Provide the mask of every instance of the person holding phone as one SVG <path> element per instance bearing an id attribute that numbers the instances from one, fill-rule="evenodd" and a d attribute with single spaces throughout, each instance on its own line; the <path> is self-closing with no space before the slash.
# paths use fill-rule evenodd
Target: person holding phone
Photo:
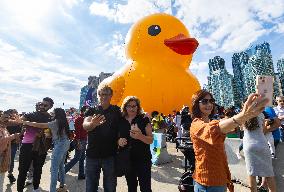
<path id="1" fill-rule="evenodd" d="M 86 192 L 97 192 L 98 190 L 101 168 L 103 172 L 103 186 L 105 192 L 116 192 L 117 179 L 115 173 L 114 160 L 116 153 L 117 148 L 118 132 L 118 127 L 121 120 L 121 114 L 119 106 L 109 104 L 111 100 L 113 94 L 113 90 L 109 86 L 103 85 L 98 87 L 97 93 L 99 102 L 98 106 L 93 107 L 88 109 L 85 114 L 85 118 L 83 123 L 83 127 L 88 133 L 88 144 L 86 154 L 86 164 L 85 168 L 86 180 Z"/>
<path id="2" fill-rule="evenodd" d="M 190 134 L 194 149 L 196 159 L 195 166 L 196 167 L 193 175 L 194 183 L 194 191 L 197 192 L 203 191 L 207 192 L 211 191 L 218 192 L 225 192 L 227 187 L 230 192 L 234 192 L 234 187 L 232 182 L 227 160 L 224 144 L 226 133 L 232 131 L 237 127 L 243 124 L 248 120 L 258 115 L 263 111 L 268 99 L 263 98 L 257 94 L 251 94 L 245 103 L 241 112 L 230 118 L 222 120 L 222 121 L 210 119 L 214 114 L 215 101 L 212 94 L 205 90 L 201 90 L 192 95 L 192 111 L 193 121 L 190 130 Z"/>
<path id="3" fill-rule="evenodd" d="M 130 147 L 130 171 L 125 175 L 128 187 L 128 192 L 137 192 L 138 181 L 139 182 L 140 190 L 142 192 L 151 192 L 151 164 L 152 166 L 151 158 L 150 145 L 153 141 L 152 128 L 149 118 L 144 115 L 141 106 L 140 101 L 137 97 L 133 96 L 129 96 L 124 99 L 121 108 L 123 119 L 119 131 L 119 136 L 118 145 L 121 147 Z"/>

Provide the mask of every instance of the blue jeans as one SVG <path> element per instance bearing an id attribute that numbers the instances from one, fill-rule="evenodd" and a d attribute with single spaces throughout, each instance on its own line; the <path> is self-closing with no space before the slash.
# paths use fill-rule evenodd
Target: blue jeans
<path id="1" fill-rule="evenodd" d="M 75 150 L 75 154 L 74 157 L 70 162 L 65 165 L 65 173 L 69 172 L 72 167 L 79 161 L 79 170 L 78 177 L 83 177 L 85 176 L 84 163 L 86 155 L 85 153 L 86 151 L 86 147 L 87 141 L 85 140 L 79 140 L 81 148 L 79 150 L 76 146 Z"/>
<path id="2" fill-rule="evenodd" d="M 98 192 L 98 189 L 100 176 L 101 168 L 103 171 L 103 184 L 104 192 L 116 192 L 117 179 L 115 175 L 114 168 L 114 157 L 112 156 L 113 157 L 101 158 L 86 158 L 86 169 L 85 167 L 86 175 L 86 192 Z"/>
<path id="3" fill-rule="evenodd" d="M 280 137 L 282 142 L 284 142 L 284 130 L 281 126 L 280 131 Z"/>
<path id="4" fill-rule="evenodd" d="M 12 143 L 11 146 L 11 161 L 9 169 L 9 173 L 12 174 L 13 173 L 14 165 L 14 161 L 16 153 L 18 148 L 18 144 L 16 143 Z"/>
<path id="5" fill-rule="evenodd" d="M 227 187 L 225 186 L 205 186 L 198 183 L 194 181 L 194 192 L 225 192 L 227 191 Z"/>
<path id="6" fill-rule="evenodd" d="M 70 142 L 68 139 L 64 138 L 65 139 L 60 139 L 53 141 L 54 146 L 51 158 L 51 167 L 50 172 L 51 170 L 51 175 L 50 192 L 56 192 L 56 187 L 58 178 L 58 174 L 59 176 L 60 185 L 63 186 L 65 182 L 65 174 L 64 163 L 67 152 L 69 148 Z"/>

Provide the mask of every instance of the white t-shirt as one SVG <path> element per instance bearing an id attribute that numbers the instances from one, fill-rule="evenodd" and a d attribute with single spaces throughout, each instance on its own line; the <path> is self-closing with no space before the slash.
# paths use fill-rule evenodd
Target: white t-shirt
<path id="1" fill-rule="evenodd" d="M 277 116 L 280 117 L 278 116 L 283 116 L 284 114 L 284 108 L 282 108 L 279 106 L 278 106 L 274 108 L 274 110 Z M 284 120 L 281 120 L 281 124 L 284 125 Z"/>
<path id="2" fill-rule="evenodd" d="M 174 117 L 174 122 L 179 129 L 181 125 L 181 115 L 176 115 L 175 119 Z"/>

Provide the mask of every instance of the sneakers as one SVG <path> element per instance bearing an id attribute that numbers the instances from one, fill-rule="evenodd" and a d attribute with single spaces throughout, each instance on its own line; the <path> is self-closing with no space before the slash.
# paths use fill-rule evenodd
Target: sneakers
<path id="1" fill-rule="evenodd" d="M 14 174 L 8 174 L 8 178 L 10 182 L 10 184 L 14 183 L 16 180 L 16 178 L 12 175 Z"/>
<path id="2" fill-rule="evenodd" d="M 260 186 L 257 190 L 257 192 L 268 192 L 268 190 L 262 186 Z"/>
<path id="3" fill-rule="evenodd" d="M 277 159 L 275 154 L 273 152 L 271 155 L 272 159 Z"/>
<path id="4" fill-rule="evenodd" d="M 58 188 L 57 188 L 56 192 L 68 192 L 68 191 L 66 186 L 61 187 L 61 186 Z"/>
<path id="5" fill-rule="evenodd" d="M 239 152 L 238 150 L 236 153 L 236 155 L 239 160 L 243 158 L 242 157 L 240 153 Z"/>
<path id="6" fill-rule="evenodd" d="M 28 178 L 26 181 L 25 185 L 27 186 L 33 183 L 33 178 Z"/>
<path id="7" fill-rule="evenodd" d="M 27 186 L 33 183 L 33 171 L 29 170 L 27 174 L 27 179 L 25 185 Z"/>

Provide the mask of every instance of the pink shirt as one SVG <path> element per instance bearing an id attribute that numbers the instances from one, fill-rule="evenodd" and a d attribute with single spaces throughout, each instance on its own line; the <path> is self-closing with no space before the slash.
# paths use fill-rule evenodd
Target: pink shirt
<path id="1" fill-rule="evenodd" d="M 37 133 L 38 133 L 42 130 L 38 128 L 28 127 L 27 127 L 25 132 L 24 135 L 22 142 L 23 143 L 33 143 L 35 139 Z"/>

